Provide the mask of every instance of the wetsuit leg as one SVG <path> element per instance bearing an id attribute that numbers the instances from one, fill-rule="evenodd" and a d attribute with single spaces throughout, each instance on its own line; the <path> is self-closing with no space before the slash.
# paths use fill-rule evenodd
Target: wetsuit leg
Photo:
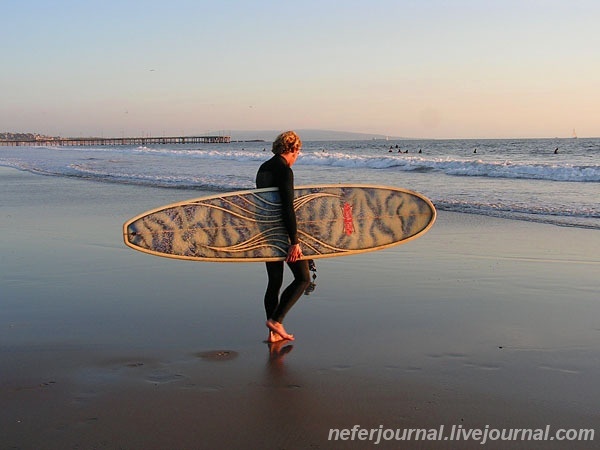
<path id="1" fill-rule="evenodd" d="M 267 319 L 271 318 L 279 303 L 279 294 L 283 281 L 283 276 L 284 264 L 280 261 L 276 261 L 274 262 L 266 262 L 266 266 L 268 277 L 268 283 L 264 299 L 265 310 Z"/>
<path id="2" fill-rule="evenodd" d="M 277 307 L 270 318 L 281 323 L 287 313 L 301 296 L 310 283 L 310 275 L 307 260 L 302 260 L 288 264 L 294 276 L 294 280 L 292 282 L 284 291 Z"/>

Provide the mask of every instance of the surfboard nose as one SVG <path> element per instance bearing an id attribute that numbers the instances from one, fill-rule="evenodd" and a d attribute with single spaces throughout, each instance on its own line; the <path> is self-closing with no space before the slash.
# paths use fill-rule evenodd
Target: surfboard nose
<path id="1" fill-rule="evenodd" d="M 140 245 L 142 241 L 142 236 L 140 232 L 138 224 L 136 222 L 130 223 L 129 222 L 123 225 L 123 236 L 125 244 L 130 247 L 138 249 L 139 248 L 146 248 L 142 245 Z"/>

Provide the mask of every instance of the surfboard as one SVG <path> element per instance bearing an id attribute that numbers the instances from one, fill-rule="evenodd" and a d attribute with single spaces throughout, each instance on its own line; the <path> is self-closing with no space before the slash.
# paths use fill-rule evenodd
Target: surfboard
<path id="1" fill-rule="evenodd" d="M 124 243 L 135 250 L 159 256 L 188 260 L 226 262 L 252 262 L 285 260 L 290 242 L 281 218 L 278 188 L 265 188 L 203 197 L 166 205 L 139 215 L 126 222 L 123 227 Z M 298 235 L 305 260 L 341 256 L 378 250 L 408 242 L 426 233 L 436 221 L 436 210 L 431 201 L 419 193 L 404 189 L 384 186 L 339 184 L 333 185 L 300 186 L 295 188 L 294 207 L 297 219 Z"/>

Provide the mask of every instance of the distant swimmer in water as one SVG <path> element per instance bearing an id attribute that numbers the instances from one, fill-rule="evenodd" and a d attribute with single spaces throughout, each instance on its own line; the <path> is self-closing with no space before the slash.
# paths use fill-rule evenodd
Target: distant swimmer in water
<path id="1" fill-rule="evenodd" d="M 558 146 L 554 151 L 554 154 L 558 154 L 559 152 Z"/>
<path id="2" fill-rule="evenodd" d="M 475 148 L 473 152 L 475 155 L 477 153 L 477 149 Z"/>
<path id="3" fill-rule="evenodd" d="M 422 152 L 422 151 L 420 148 L 418 153 L 421 154 Z"/>

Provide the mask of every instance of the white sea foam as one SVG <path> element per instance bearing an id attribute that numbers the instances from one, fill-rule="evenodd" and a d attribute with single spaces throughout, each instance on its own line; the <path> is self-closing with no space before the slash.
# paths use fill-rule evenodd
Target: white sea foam
<path id="1" fill-rule="evenodd" d="M 351 182 L 395 185 L 419 191 L 431 198 L 439 209 L 600 229 L 600 140 L 568 142 L 561 154 L 553 155 L 554 143 L 542 140 L 523 140 L 518 142 L 496 141 L 417 141 L 401 144 L 403 153 L 389 150 L 385 144 L 368 142 L 306 143 L 295 167 L 296 184 Z M 210 145 L 200 148 L 180 145 L 127 147 L 6 147 L 0 148 L 0 164 L 40 174 L 116 183 L 220 192 L 252 188 L 258 164 L 272 156 L 265 143 L 238 143 L 229 145 Z M 471 148 L 475 145 L 479 148 L 476 155 Z"/>
<path id="2" fill-rule="evenodd" d="M 455 176 L 550 180 L 553 181 L 600 182 L 600 165 L 574 165 L 570 163 L 542 163 L 518 162 L 509 160 L 501 161 L 485 161 L 481 159 L 470 159 L 446 157 L 424 157 L 392 154 L 394 156 L 348 154 L 339 152 L 320 153 L 303 153 L 298 160 L 297 165 L 323 166 L 351 168 L 358 169 L 394 169 L 404 171 L 424 172 L 433 171 Z M 245 162 L 265 160 L 264 152 L 250 151 L 186 150 L 137 148 L 140 152 L 168 157 L 184 157 L 196 159 Z"/>

